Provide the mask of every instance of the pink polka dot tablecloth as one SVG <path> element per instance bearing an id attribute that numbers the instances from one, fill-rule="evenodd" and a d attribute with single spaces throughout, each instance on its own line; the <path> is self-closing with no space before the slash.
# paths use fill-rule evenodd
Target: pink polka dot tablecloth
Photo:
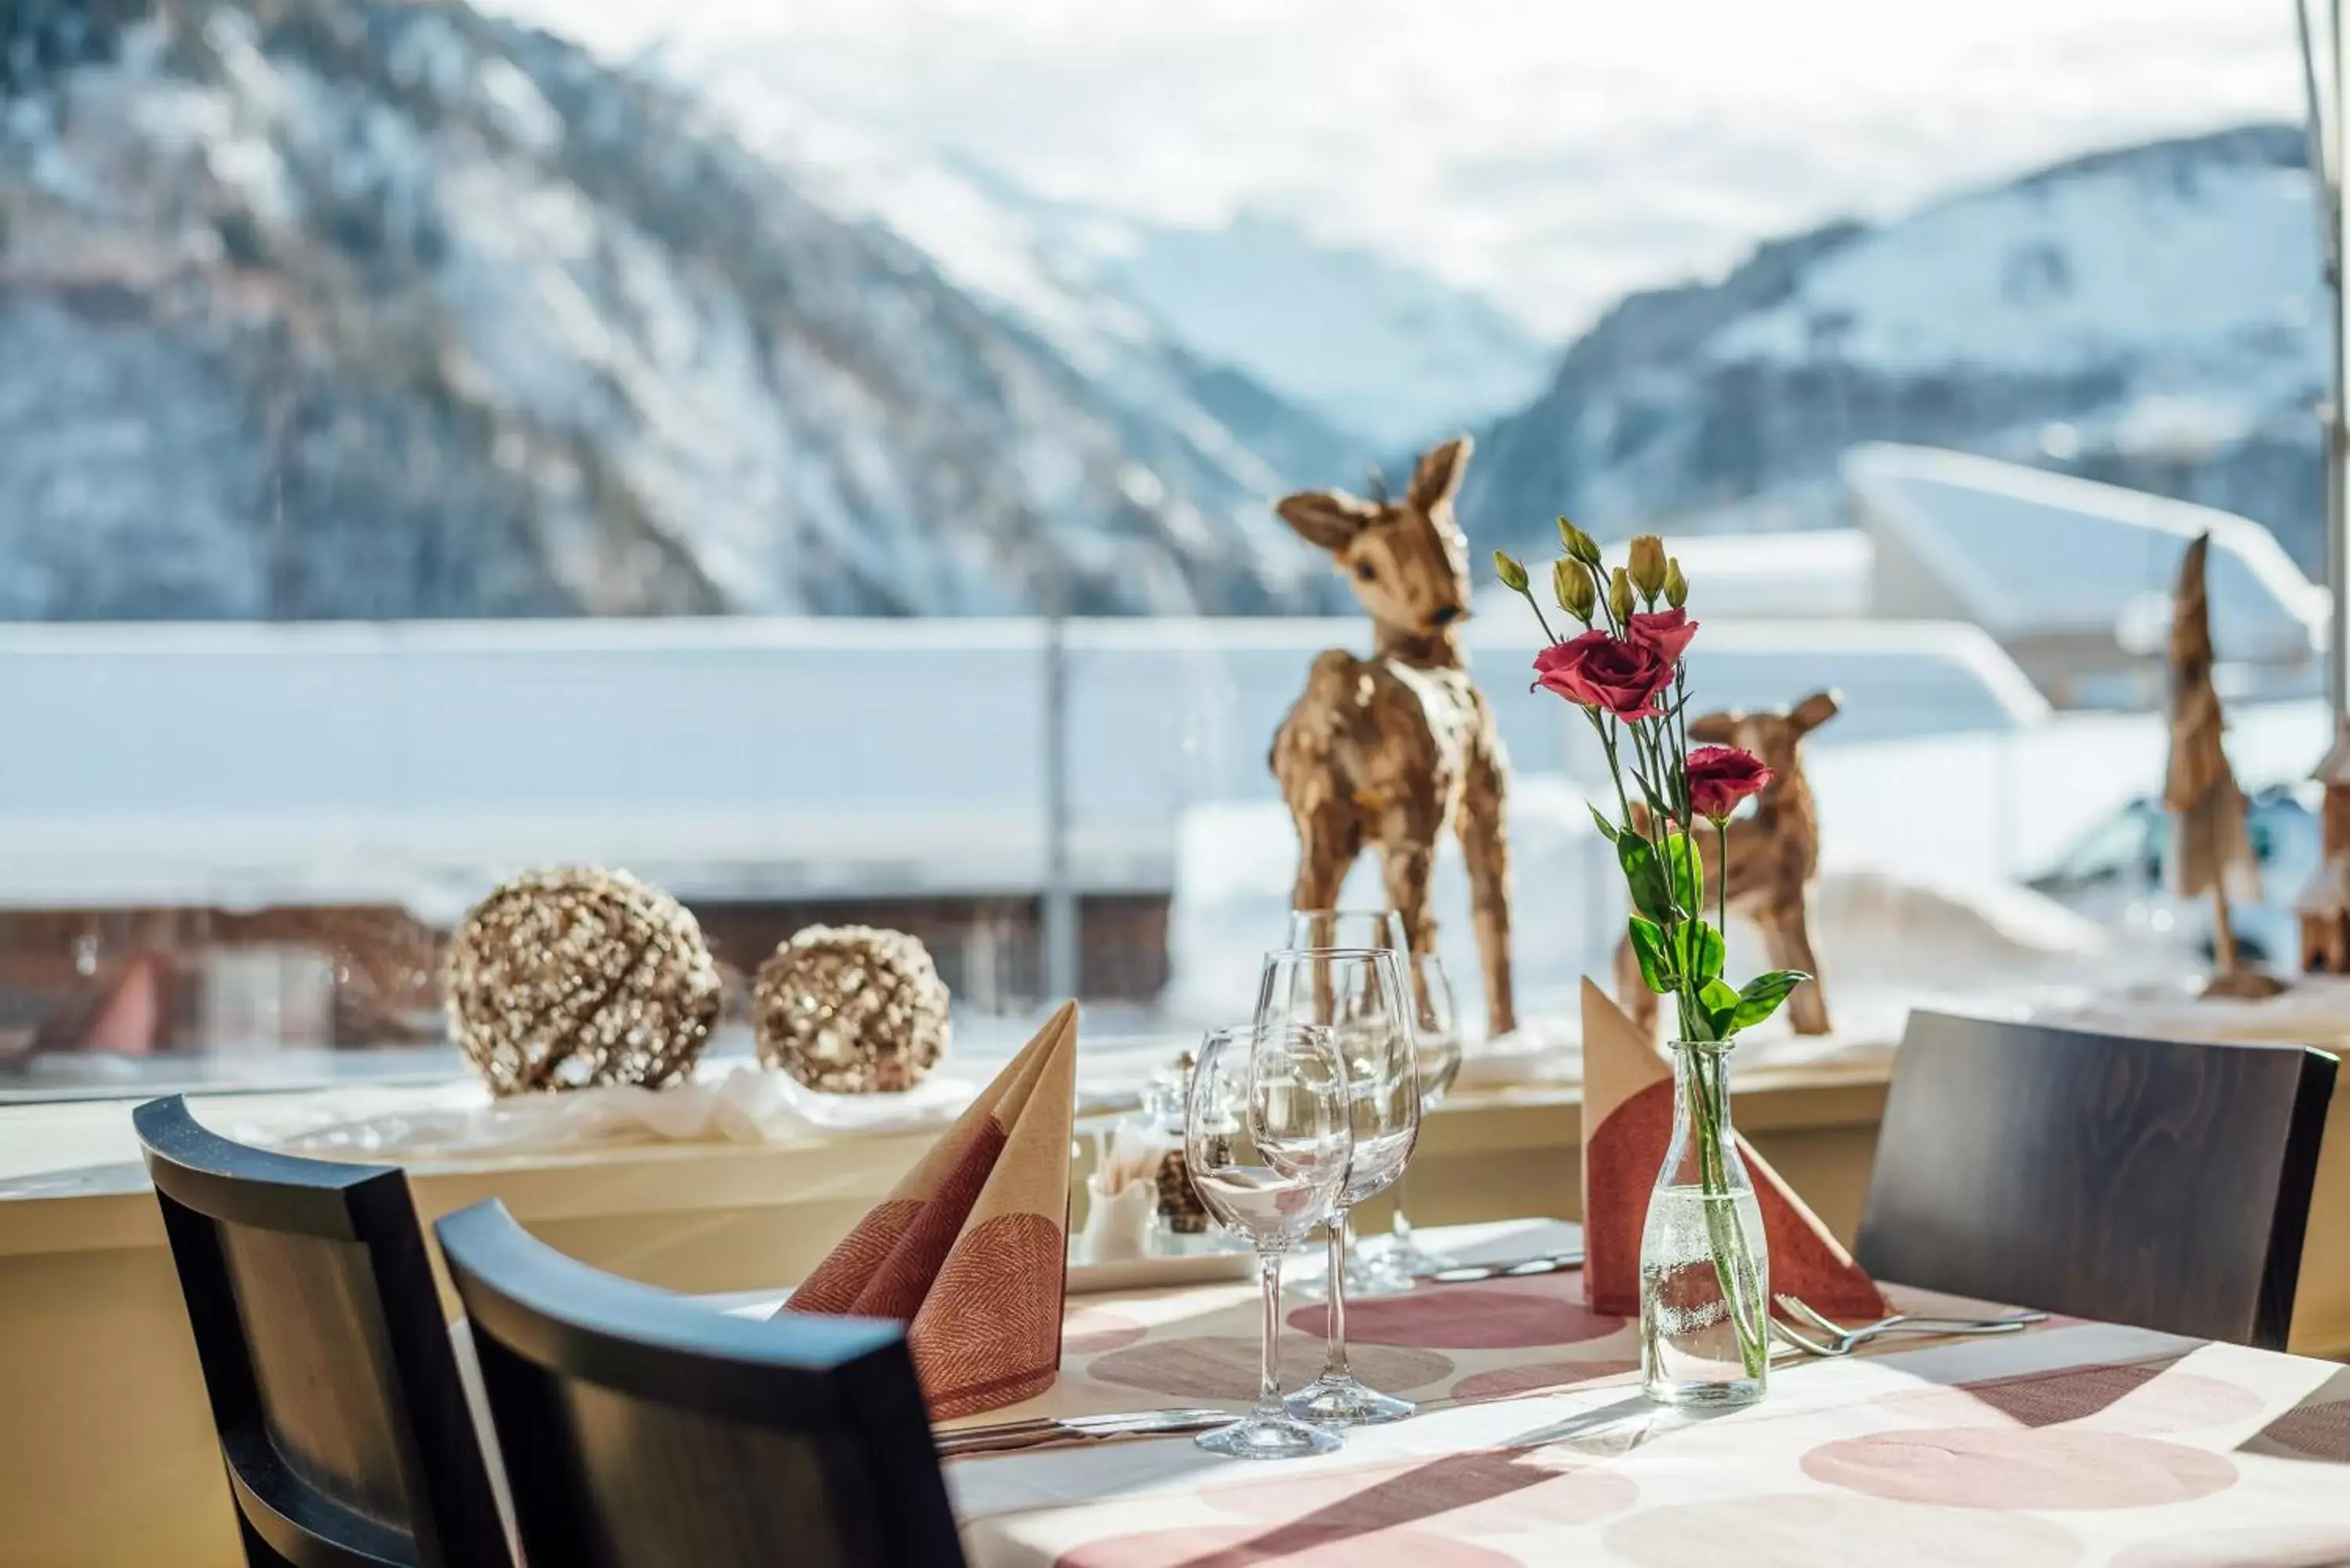
<path id="1" fill-rule="evenodd" d="M 1643 1568 L 1966 1564 L 1991 1568 L 2314 1568 L 2350 1563 L 2350 1367 L 2112 1325 L 2060 1319 L 2027 1334 L 1986 1339 L 1881 1342 L 1878 1355 L 1775 1362 L 1769 1398 L 1750 1410 L 1703 1419 L 1654 1408 L 1638 1396 L 1632 1325 L 1586 1311 L 1574 1273 L 1422 1289 L 1354 1303 L 1348 1320 L 1357 1376 L 1423 1406 L 1412 1420 L 1352 1432 L 1337 1455 L 1270 1465 L 1219 1459 L 1179 1437 L 954 1460 L 947 1470 L 974 1568 L 1237 1568 L 1622 1563 Z M 1045 1396 L 986 1418 L 1249 1402 L 1255 1386 L 1254 1286 L 1236 1283 L 1070 1301 L 1061 1378 Z M 1322 1307 L 1292 1296 L 1281 1353 L 1290 1387 L 1319 1367 Z M 1514 1239 L 1527 1253 L 1545 1251 L 1545 1232 L 1522 1226 Z M 1897 1305 L 1949 1305 L 1947 1300 L 1895 1290 Z"/>

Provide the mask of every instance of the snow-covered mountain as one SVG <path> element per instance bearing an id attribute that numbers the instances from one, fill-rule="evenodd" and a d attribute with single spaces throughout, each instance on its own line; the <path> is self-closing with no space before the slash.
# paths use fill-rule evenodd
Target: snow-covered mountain
<path id="1" fill-rule="evenodd" d="M 1268 388 L 1387 452 L 1414 449 L 1518 407 L 1540 389 L 1553 364 L 1553 348 L 1486 300 L 1362 248 L 1323 244 L 1274 213 L 1245 212 L 1223 227 L 1171 228 L 1032 200 L 1042 245 L 1064 275 L 1133 304 L 1175 339 L 1207 360 L 1237 368 Z"/>
<path id="2" fill-rule="evenodd" d="M 1177 227 L 1039 195 L 967 157 L 934 156 L 775 92 L 771 62 L 698 52 L 661 56 L 669 74 L 723 109 L 742 136 L 836 213 L 881 223 L 920 247 L 952 281 L 1037 332 L 1076 362 L 1137 381 L 1178 364 L 1192 395 L 1202 379 L 1251 385 L 1263 395 L 1233 410 L 1233 431 L 1308 483 L 1355 482 L 1366 463 L 1481 423 L 1521 405 L 1542 387 L 1554 350 L 1488 300 L 1361 247 L 1322 243 L 1278 215 L 1252 212 L 1218 226 Z"/>
<path id="3" fill-rule="evenodd" d="M 2319 561 L 2316 404 L 2327 377 L 2324 296 L 2302 130 L 2261 126 L 2083 157 L 1997 188 L 1962 194 L 1883 226 L 1840 224 L 1765 246 L 1724 280 L 1628 296 L 1568 350 L 1544 394 L 1490 430 L 1461 505 L 1471 528 L 1492 543 L 1543 535 L 1561 510 L 1596 530 L 1804 527 L 1839 521 L 1835 460 L 1854 441 L 1884 439 L 1970 450 L 2204 502 L 2263 521 L 2308 569 Z"/>
<path id="4" fill-rule="evenodd" d="M 0 11 L 0 617 L 348 616 L 749 610 L 954 613 L 1034 606 L 1055 580 L 1080 611 L 1250 611 L 1327 602 L 1328 575 L 1272 515 L 1266 501 L 1292 480 L 1265 452 L 1284 418 L 1311 423 L 1245 378 L 1140 342 L 1090 363 L 961 286 L 905 237 L 815 203 L 705 106 L 646 77 L 613 71 L 558 39 L 439 0 L 45 0 Z"/>

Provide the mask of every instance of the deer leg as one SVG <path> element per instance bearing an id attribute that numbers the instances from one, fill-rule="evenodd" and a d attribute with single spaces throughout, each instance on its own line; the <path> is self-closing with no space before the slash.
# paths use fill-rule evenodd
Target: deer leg
<path id="1" fill-rule="evenodd" d="M 1315 815 L 1298 815 L 1294 822 L 1300 839 L 1300 858 L 1293 891 L 1292 909 L 1297 910 L 1326 910 L 1334 908 L 1347 873 L 1361 848 L 1360 826 L 1341 814 L 1326 812 Z"/>
<path id="2" fill-rule="evenodd" d="M 1486 998 L 1489 1037 L 1501 1037 L 1516 1030 L 1512 966 L 1508 846 L 1504 809 L 1505 777 L 1498 758 L 1481 748 L 1471 757 L 1460 811 L 1459 829 L 1471 886 L 1473 919 Z"/>
<path id="3" fill-rule="evenodd" d="M 1773 968 L 1797 970 L 1814 976 L 1813 980 L 1796 988 L 1785 1002 L 1794 1033 L 1804 1035 L 1823 1035 L 1831 1032 L 1831 1022 L 1808 933 L 1806 910 L 1799 900 L 1791 909 L 1774 910 L 1759 921 L 1768 958 Z"/>
<path id="4" fill-rule="evenodd" d="M 1436 928 L 1430 907 L 1434 858 L 1433 844 L 1415 844 L 1391 839 L 1381 845 L 1384 877 L 1389 905 L 1401 918 L 1409 948 L 1415 955 L 1436 952 Z M 1424 1017 L 1426 998 L 1416 972 L 1407 981 L 1412 988 L 1415 1015 Z"/>
<path id="5" fill-rule="evenodd" d="M 1292 896 L 1292 910 L 1327 910 L 1335 908 L 1341 886 L 1361 849 L 1362 829 L 1360 823 L 1344 811 L 1326 809 L 1315 814 L 1297 813 L 1293 818 L 1300 841 L 1300 859 Z M 1326 966 L 1317 966 L 1315 982 L 1315 1017 L 1326 1021 L 1331 1017 L 1334 1000 Z"/>

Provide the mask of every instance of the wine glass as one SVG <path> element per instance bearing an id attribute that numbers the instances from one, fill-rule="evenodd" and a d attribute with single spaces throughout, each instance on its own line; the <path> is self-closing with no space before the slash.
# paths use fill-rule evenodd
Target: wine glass
<path id="1" fill-rule="evenodd" d="M 1406 954 L 1415 1003 L 1415 1031 L 1420 1105 L 1423 1116 L 1439 1106 L 1461 1069 L 1462 1051 L 1451 985 L 1440 960 L 1434 952 Z M 1402 1288 L 1409 1288 L 1415 1280 L 1457 1265 L 1456 1261 L 1418 1243 L 1405 1209 L 1409 1172 L 1409 1166 L 1398 1178 L 1388 1244 L 1377 1262 Z"/>
<path id="2" fill-rule="evenodd" d="M 1346 1334 L 1346 1268 L 1351 1207 L 1391 1185 L 1408 1160 L 1417 1135 L 1420 1110 L 1414 1031 L 1397 952 L 1381 948 L 1284 950 L 1266 956 L 1256 1015 L 1261 1032 L 1317 1025 L 1330 1030 L 1342 1059 L 1354 1141 L 1353 1159 L 1328 1220 L 1327 1355 L 1323 1374 L 1287 1402 L 1292 1413 L 1326 1425 L 1373 1424 L 1402 1418 L 1415 1410 L 1411 1403 L 1373 1391 L 1354 1379 L 1348 1367 Z"/>
<path id="3" fill-rule="evenodd" d="M 1289 916 L 1289 950 L 1354 948 L 1389 949 L 1400 954 L 1409 951 L 1408 935 L 1400 913 L 1393 909 L 1293 909 Z"/>
<path id="4" fill-rule="evenodd" d="M 1198 1446 L 1230 1458 L 1278 1459 L 1333 1451 L 1341 1445 L 1337 1435 L 1290 1416 L 1281 1398 L 1277 1364 L 1281 1257 L 1331 1215 L 1351 1163 L 1353 1137 L 1343 1059 L 1332 1030 L 1301 1023 L 1213 1031 L 1203 1040 L 1186 1100 L 1184 1127 L 1186 1169 L 1204 1206 L 1228 1231 L 1252 1243 L 1258 1254 L 1263 1297 L 1258 1403 L 1246 1418 L 1199 1436 Z"/>
<path id="5" fill-rule="evenodd" d="M 1404 961 L 1409 951 L 1405 925 L 1399 910 L 1361 909 L 1296 909 L 1289 911 L 1289 950 L 1352 948 L 1392 950 Z M 1414 1278 L 1394 1266 L 1387 1254 L 1369 1256 L 1357 1250 L 1349 1250 L 1343 1283 L 1346 1290 L 1356 1297 L 1399 1293 L 1413 1288 Z M 1309 1299 L 1327 1290 L 1327 1281 L 1307 1282 L 1299 1292 Z"/>

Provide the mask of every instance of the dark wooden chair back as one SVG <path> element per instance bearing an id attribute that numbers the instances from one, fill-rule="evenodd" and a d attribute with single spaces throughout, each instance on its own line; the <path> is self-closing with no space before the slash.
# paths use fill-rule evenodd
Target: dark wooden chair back
<path id="1" fill-rule="evenodd" d="M 1870 1273 L 1888 1282 L 2220 1340 L 2282 1349 L 2288 1334 L 2319 1152 L 2338 1064 L 2333 1056 L 2303 1047 L 2178 1043 L 1920 1012 L 1912 1015 L 1895 1070 L 1856 1252 Z"/>
<path id="2" fill-rule="evenodd" d="M 138 1106 L 133 1118 L 161 1210 L 213 1413 L 249 1563 L 265 1568 L 513 1568 L 405 1175 L 396 1168 L 308 1159 L 253 1148 L 203 1129 L 177 1096 Z"/>
<path id="3" fill-rule="evenodd" d="M 858 1319 L 789 1314 L 755 1323 L 592 1269 L 536 1242 L 494 1199 L 441 1219 L 435 1231 L 464 1304 L 527 1559 L 577 1568 L 960 1568 L 963 1562 L 921 1394 L 900 1325 Z"/>

